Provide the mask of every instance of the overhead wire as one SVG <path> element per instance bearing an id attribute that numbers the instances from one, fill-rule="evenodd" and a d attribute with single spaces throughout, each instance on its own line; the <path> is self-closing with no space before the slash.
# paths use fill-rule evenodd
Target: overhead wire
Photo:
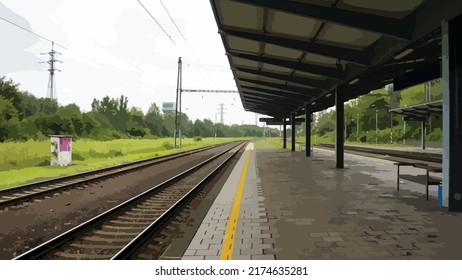
<path id="1" fill-rule="evenodd" d="M 80 56 L 89 58 L 87 56 L 68 48 L 61 44 L 55 41 L 36 33 L 31 30 L 13 22 L 1 16 L 0 19 L 14 26 L 32 34 L 40 38 L 49 42 L 54 42 L 55 45 L 60 47 L 64 49 L 75 53 Z M 193 48 L 191 47 L 178 26 L 168 10 L 164 3 L 160 0 L 161 3 L 165 11 L 168 15 L 177 30 L 185 42 L 187 46 L 191 51 L 196 60 L 201 64 L 202 64 L 200 60 L 196 54 Z M 172 42 L 172 43 L 176 45 L 175 41 L 172 38 L 168 33 L 143 4 L 140 0 L 136 0 L 165 34 Z M 211 86 L 210 82 L 216 87 L 215 83 L 213 81 L 206 71 L 205 73 L 207 77 L 205 77 L 203 71 L 199 71 L 200 75 L 202 76 L 209 86 Z M 138 67 L 134 67 L 140 70 L 146 74 L 149 74 Z M 89 39 L 96 43 L 93 39 Z M 132 64 L 127 62 L 128 64 L 133 66 Z M 88 36 L 85 37 L 89 38 Z"/>
<path id="2" fill-rule="evenodd" d="M 166 12 L 174 25 L 179 33 L 180 33 L 181 37 L 186 41 L 186 40 L 181 31 L 174 20 L 170 14 L 168 10 L 164 4 L 162 0 L 160 0 L 160 2 Z"/>
<path id="3" fill-rule="evenodd" d="M 180 29 L 171 15 L 168 9 L 165 5 L 162 0 L 159 0 L 165 11 L 174 25 L 177 30 L 183 39 L 187 47 L 191 52 L 195 59 L 202 65 L 202 63 L 198 57 L 196 53 L 187 40 L 184 36 Z M 210 88 L 217 88 L 216 84 L 215 83 L 211 77 L 209 76 L 208 72 L 205 71 L 205 76 L 202 70 L 198 70 L 199 73 Z"/>
<path id="4" fill-rule="evenodd" d="M 53 41 L 55 45 L 59 46 L 64 49 L 69 50 L 68 48 L 58 43 L 56 43 L 56 41 L 51 40 L 43 36 L 36 33 L 31 30 L 17 24 L 9 20 L 2 17 L 0 17 L 0 19 L 1 19 L 6 22 L 19 28 L 36 36 L 47 41 L 53 43 Z"/>
<path id="5" fill-rule="evenodd" d="M 49 42 L 54 43 L 55 46 L 58 46 L 66 50 L 74 53 L 84 58 L 92 60 L 94 58 L 91 58 L 83 54 L 76 51 L 56 42 L 56 41 L 49 39 L 39 34 L 34 32 L 31 30 L 20 25 L 5 18 L 0 16 L 0 19 L 14 26 L 34 35 L 44 40 Z M 146 74 L 147 75 L 151 75 L 141 68 L 134 65 L 124 60 L 121 60 L 142 72 Z M 92 41 L 103 49 L 104 49 L 108 50 L 99 44 L 94 40 L 88 36 L 79 31 L 81 33 L 90 40 Z M 155 89 L 149 86 L 147 86 L 153 89 Z"/>
<path id="6" fill-rule="evenodd" d="M 176 45 L 175 41 L 174 41 L 164 28 L 162 26 L 149 11 L 141 2 L 140 0 L 137 0 L 138 2 L 149 15 L 154 21 L 161 29 L 165 34 L 173 43 L 174 44 Z"/>

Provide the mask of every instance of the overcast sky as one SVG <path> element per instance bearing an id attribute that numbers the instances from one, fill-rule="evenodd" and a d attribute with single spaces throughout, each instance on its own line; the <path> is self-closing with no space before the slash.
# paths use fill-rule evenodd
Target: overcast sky
<path id="1" fill-rule="evenodd" d="M 65 0 L 1 0 L 0 5 L 0 16 L 28 29 L 67 48 L 67 50 L 56 45 L 56 50 L 63 54 L 58 58 L 64 62 L 56 66 L 62 71 L 55 74 L 58 102 L 63 105 L 75 103 L 84 111 L 89 111 L 93 98 L 100 99 L 106 95 L 117 98 L 122 94 L 128 96 L 129 106 L 140 107 L 145 113 L 153 101 L 160 107 L 163 102 L 174 102 L 175 98 L 178 63 L 178 56 L 183 58 L 183 89 L 226 89 L 236 90 L 235 84 L 217 27 L 209 0 L 162 0 L 185 39 L 181 35 L 172 22 L 159 0 L 140 0 L 165 30 L 171 38 L 166 35 L 136 0 L 81 0 L 77 1 Z M 20 89 L 28 91 L 38 97 L 45 97 L 48 81 L 47 64 L 38 64 L 49 57 L 39 53 L 47 53 L 51 47 L 51 43 L 6 22 L 0 19 L 0 33 L 2 39 L 0 57 L 0 75 L 4 75 L 21 84 Z M 224 120 L 226 124 L 235 123 L 255 124 L 255 114 L 244 111 L 238 93 L 183 93 L 183 110 L 193 120 L 206 118 L 219 121 L 219 104 L 223 101 L 225 110 Z"/>

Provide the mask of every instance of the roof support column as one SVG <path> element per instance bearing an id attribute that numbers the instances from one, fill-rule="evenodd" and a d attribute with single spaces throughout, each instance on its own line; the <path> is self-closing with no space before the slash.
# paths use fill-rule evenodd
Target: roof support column
<path id="1" fill-rule="evenodd" d="M 306 134 L 305 151 L 305 155 L 306 157 L 310 157 L 311 152 L 311 113 L 308 109 L 308 105 L 306 106 L 305 107 L 305 130 Z"/>
<path id="2" fill-rule="evenodd" d="M 287 137 L 286 133 L 287 134 L 286 124 L 286 120 L 284 117 L 283 122 L 283 149 L 286 149 L 287 144 L 286 146 L 287 139 L 286 141 L 287 138 L 286 135 Z"/>
<path id="3" fill-rule="evenodd" d="M 295 136 L 296 128 L 295 119 L 295 115 L 293 112 L 291 115 L 291 130 L 292 128 L 291 135 L 291 151 L 294 152 L 295 150 Z"/>
<path id="4" fill-rule="evenodd" d="M 344 127 L 344 104 L 343 100 L 344 100 L 342 91 L 337 86 L 335 94 L 336 117 L 336 135 L 335 133 L 336 139 L 335 143 L 336 161 L 336 168 L 344 168 Z"/>
<path id="5" fill-rule="evenodd" d="M 425 120 L 421 121 L 421 147 L 424 151 L 425 150 L 426 134 L 426 126 L 427 122 L 425 117 Z"/>
<path id="6" fill-rule="evenodd" d="M 449 21 L 442 21 L 442 65 L 443 87 L 443 205 L 448 206 L 450 211 L 462 211 L 462 172 L 460 172 L 460 166 L 462 166 L 462 86 L 462 42 L 456 38 L 460 35 L 458 31 L 462 28 L 462 16 L 459 16 Z"/>

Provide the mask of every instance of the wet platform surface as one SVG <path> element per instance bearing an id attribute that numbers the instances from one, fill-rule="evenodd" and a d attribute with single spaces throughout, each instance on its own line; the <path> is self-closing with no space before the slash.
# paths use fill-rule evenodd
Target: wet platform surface
<path id="1" fill-rule="evenodd" d="M 334 152 L 314 148 L 313 157 L 305 158 L 304 152 L 273 149 L 252 150 L 242 199 L 232 259 L 462 259 L 462 214 L 448 212 L 446 208 L 437 208 L 436 186 L 430 186 L 430 201 L 425 200 L 425 186 L 405 181 L 400 184 L 400 191 L 396 192 L 396 166 L 390 161 L 345 153 L 345 169 L 335 169 Z M 243 158 L 241 158 L 185 253 L 182 259 L 218 259 L 221 253 L 224 236 L 239 178 L 243 168 Z M 420 175 L 421 170 L 410 167 L 401 171 Z"/>

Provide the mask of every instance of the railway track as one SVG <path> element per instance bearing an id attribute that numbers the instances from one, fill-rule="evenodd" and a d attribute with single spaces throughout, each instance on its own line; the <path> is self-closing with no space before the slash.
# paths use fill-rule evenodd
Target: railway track
<path id="1" fill-rule="evenodd" d="M 227 147 L 221 152 L 207 159 L 193 167 L 165 181 L 85 222 L 30 250 L 15 258 L 19 259 L 127 259 L 148 240 L 151 235 L 164 223 L 212 177 L 236 155 L 247 142 L 241 142 Z"/>
<path id="2" fill-rule="evenodd" d="M 148 167 L 168 161 L 173 160 L 206 151 L 226 144 L 220 144 L 187 151 L 179 152 L 174 154 L 153 158 L 146 159 L 96 170 L 58 178 L 50 180 L 43 181 L 22 185 L 4 190 L 0 190 L 0 208 L 19 203 L 32 200 L 36 198 L 67 190 L 76 187 L 81 187 L 92 182 L 126 174 L 132 172 L 136 172 Z"/>
<path id="3" fill-rule="evenodd" d="M 349 151 L 354 152 L 361 154 L 378 155 L 382 156 L 381 158 L 393 161 L 412 160 L 420 161 L 423 163 L 431 163 L 442 164 L 442 155 L 435 153 L 429 153 L 408 151 L 376 148 L 362 147 L 345 145 L 344 149 Z M 336 147 L 332 144 L 316 144 L 315 147 L 322 148 L 333 149 Z"/>

